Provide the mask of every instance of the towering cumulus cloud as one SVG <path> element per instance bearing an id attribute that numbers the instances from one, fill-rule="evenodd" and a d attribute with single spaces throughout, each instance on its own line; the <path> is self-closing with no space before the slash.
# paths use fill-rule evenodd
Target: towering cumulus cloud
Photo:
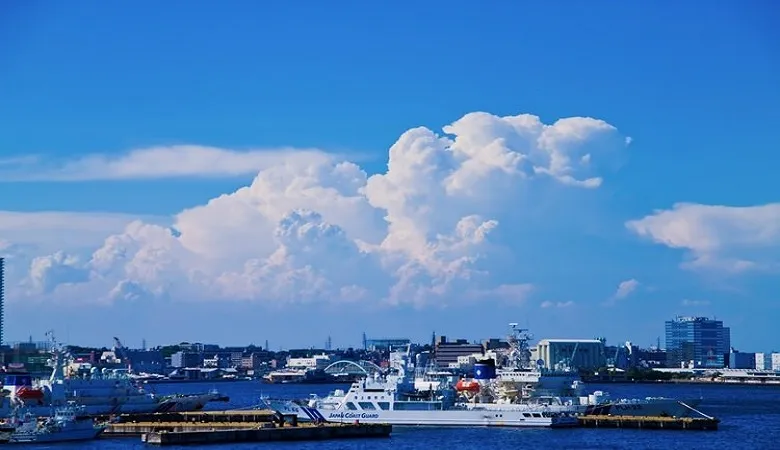
<path id="1" fill-rule="evenodd" d="M 368 301 L 421 304 L 514 295 L 518 301 L 532 290 L 520 274 L 510 283 L 491 279 L 491 256 L 502 244 L 490 240 L 494 230 L 505 225 L 498 220 L 502 209 L 529 207 L 518 204 L 517 194 L 527 184 L 542 180 L 572 188 L 597 188 L 602 182 L 598 165 L 612 162 L 629 142 L 614 127 L 601 120 L 580 117 L 564 118 L 548 126 L 532 115 L 500 117 L 485 113 L 472 113 L 443 128 L 443 135 L 422 127 L 406 131 L 389 149 L 386 172 L 368 176 L 358 165 L 322 152 L 308 151 L 302 156 L 288 150 L 283 158 L 266 158 L 252 184 L 179 213 L 164 225 L 143 220 L 128 221 L 122 232 L 107 234 L 87 253 L 77 249 L 39 254 L 31 266 L 26 293 L 59 298 L 91 296 L 104 301 L 120 301 L 159 297 L 195 300 L 227 300 L 283 303 Z M 123 158 L 112 159 L 112 170 L 127 179 L 134 173 L 148 173 L 136 165 L 161 159 L 144 152 L 144 158 L 132 158 L 133 168 L 120 168 Z M 78 164 L 71 164 L 68 179 L 79 179 Z M 208 164 L 189 161 L 199 172 L 208 171 Z M 237 171 L 233 151 L 230 168 L 219 166 L 220 171 Z M 205 155 L 212 160 L 218 159 L 213 148 Z M 154 173 L 164 176 L 159 165 Z"/>

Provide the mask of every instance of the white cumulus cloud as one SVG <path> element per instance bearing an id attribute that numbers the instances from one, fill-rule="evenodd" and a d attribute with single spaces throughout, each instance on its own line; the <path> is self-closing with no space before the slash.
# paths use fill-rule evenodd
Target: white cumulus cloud
<path id="1" fill-rule="evenodd" d="M 6 246 L 13 246 L 18 249 L 22 247 L 31 247 L 40 251 L 54 253 L 64 245 L 74 248 L 92 247 L 111 234 L 122 232 L 127 224 L 139 219 L 149 223 L 164 223 L 170 219 L 151 216 L 144 216 L 140 217 L 136 215 L 115 213 L 46 211 L 32 212 L 0 211 L 0 241 L 6 242 Z"/>
<path id="2" fill-rule="evenodd" d="M 238 150 L 192 145 L 172 145 L 151 147 L 138 149 L 119 155 L 90 154 L 71 160 L 57 161 L 50 158 L 30 157 L 22 157 L 0 160 L 0 178 L 4 181 L 57 181 L 68 182 L 98 180 L 116 180 L 184 177 L 231 177 L 243 175 L 252 175 L 261 169 L 285 163 L 290 160 L 328 160 L 333 156 L 316 149 L 295 149 L 291 148 Z"/>
<path id="3" fill-rule="evenodd" d="M 100 228 L 90 234 L 94 244 L 88 252 L 61 248 L 29 261 L 26 284 L 29 295 L 65 298 L 76 295 L 101 301 L 135 301 L 148 298 L 194 300 L 247 300 L 271 303 L 382 301 L 391 304 L 446 304 L 455 301 L 493 299 L 521 303 L 534 290 L 520 272 L 511 280 L 491 278 L 491 256 L 502 244 L 491 239 L 497 227 L 517 225 L 500 223 L 501 212 L 509 208 L 533 208 L 534 204 L 518 204 L 517 191 L 541 178 L 576 188 L 594 188 L 601 184 L 600 166 L 608 167 L 627 142 L 611 125 L 597 119 L 574 117 L 546 125 L 533 115 L 499 117 L 485 113 L 472 113 L 445 127 L 443 135 L 422 127 L 406 131 L 389 150 L 386 172 L 369 175 L 354 163 L 323 153 L 294 153 L 249 164 L 256 176 L 250 185 L 178 213 L 168 221 L 153 219 L 128 220 L 127 216 L 106 216 L 101 224 L 81 224 Z M 156 175 L 233 174 L 247 170 L 240 157 L 223 159 L 218 150 L 203 163 L 183 160 L 178 173 L 162 168 L 185 153 L 139 153 L 118 158 L 92 157 L 62 168 L 73 179 L 94 179 L 101 170 L 113 178 L 144 177 L 147 166 L 160 165 Z M 15 227 L 18 239 L 6 238 L 11 243 L 35 237 Z"/>
<path id="4" fill-rule="evenodd" d="M 742 272 L 750 270 L 776 270 L 780 261 L 780 203 L 741 207 L 680 203 L 674 205 L 672 209 L 657 211 L 643 218 L 626 222 L 627 228 L 640 236 L 671 248 L 686 250 L 686 260 L 681 266 L 691 269 L 706 269 L 724 272 Z"/>

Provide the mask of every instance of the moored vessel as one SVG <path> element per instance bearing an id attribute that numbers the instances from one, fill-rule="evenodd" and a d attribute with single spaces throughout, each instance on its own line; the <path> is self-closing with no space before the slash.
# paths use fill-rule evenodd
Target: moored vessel
<path id="1" fill-rule="evenodd" d="M 53 371 L 48 379 L 34 380 L 30 374 L 21 372 L 6 373 L 3 384 L 3 390 L 6 395 L 0 396 L 0 417 L 10 417 L 18 407 L 34 415 L 41 417 L 50 415 L 53 408 L 64 407 L 71 403 L 85 407 L 86 414 L 93 415 L 186 411 L 193 411 L 201 409 L 210 401 L 224 401 L 225 397 L 214 391 L 202 394 L 161 396 L 148 392 L 134 380 L 126 369 L 98 369 L 88 365 L 73 364 L 73 358 L 68 352 L 62 351 L 52 339 L 52 346 L 50 363 Z"/>
<path id="2" fill-rule="evenodd" d="M 37 416 L 29 412 L 21 412 L 17 409 L 8 424 L 15 428 L 9 435 L 8 443 L 29 443 L 52 442 L 79 441 L 95 439 L 103 432 L 105 426 L 95 424 L 94 419 L 86 415 L 85 410 L 72 404 L 62 408 L 57 408 L 52 416 L 40 421 Z"/>
<path id="3" fill-rule="evenodd" d="M 601 391 L 587 392 L 578 372 L 570 369 L 547 369 L 539 362 L 535 366 L 530 362 L 529 335 L 526 330 L 517 328 L 516 324 L 510 324 L 510 334 L 507 339 L 510 348 L 496 354 L 499 364 L 493 359 L 484 359 L 474 364 L 474 378 L 459 380 L 455 387 L 459 395 L 458 401 L 470 405 L 480 405 L 480 408 L 502 410 L 509 408 L 543 407 L 546 411 L 562 412 L 580 415 L 663 416 L 674 417 L 688 417 L 697 413 L 696 408 L 702 399 L 679 400 L 665 397 L 651 397 L 632 399 L 612 399 L 608 393 Z"/>
<path id="4" fill-rule="evenodd" d="M 337 392 L 325 398 L 314 397 L 306 404 L 300 404 L 287 400 L 265 400 L 268 407 L 286 414 L 296 414 L 300 420 L 338 422 L 348 422 L 383 423 L 406 426 L 495 426 L 518 427 L 569 427 L 578 425 L 577 418 L 567 413 L 550 411 L 540 407 L 528 406 L 522 409 L 513 407 L 491 409 L 456 402 L 456 395 L 453 389 L 421 391 L 414 388 L 414 377 L 410 375 L 408 353 L 393 353 L 391 361 L 392 373 L 385 376 L 368 377 L 352 384 L 347 392 Z"/>
<path id="5" fill-rule="evenodd" d="M 529 335 L 515 324 L 510 324 L 509 348 L 491 357 L 483 357 L 474 364 L 473 378 L 459 378 L 449 371 L 428 367 L 415 377 L 406 375 L 413 372 L 408 354 L 390 361 L 394 374 L 389 376 L 381 383 L 375 378 L 353 383 L 348 392 L 338 390 L 325 397 L 312 396 L 307 402 L 270 401 L 271 407 L 285 413 L 298 415 L 299 420 L 361 420 L 392 421 L 387 423 L 403 424 L 408 420 L 419 424 L 429 420 L 434 423 L 455 422 L 466 424 L 518 423 L 531 424 L 538 418 L 598 415 L 688 417 L 700 413 L 695 408 L 701 403 L 701 399 L 692 399 L 685 402 L 670 398 L 652 397 L 637 399 L 611 399 L 608 393 L 601 391 L 587 393 L 578 372 L 570 369 L 546 369 L 538 362 L 534 368 L 530 362 Z M 466 411 L 480 415 L 482 423 L 466 416 L 450 420 L 432 413 L 432 411 Z"/>

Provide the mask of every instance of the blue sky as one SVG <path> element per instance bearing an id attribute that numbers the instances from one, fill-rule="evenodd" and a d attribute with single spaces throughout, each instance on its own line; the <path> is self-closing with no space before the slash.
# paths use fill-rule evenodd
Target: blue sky
<path id="1" fill-rule="evenodd" d="M 394 2 L 391 8 L 365 3 L 286 2 L 271 6 L 245 1 L 195 8 L 184 2 L 135 2 L 132 7 L 85 1 L 68 5 L 28 1 L 0 9 L 0 124 L 0 239 L 10 257 L 6 340 L 23 339 L 54 327 L 80 343 L 108 343 L 114 330 L 128 341 L 212 340 L 224 343 L 280 341 L 279 345 L 317 344 L 331 333 L 335 345 L 358 344 L 361 332 L 427 339 L 432 330 L 472 338 L 503 334 L 507 316 L 530 324 L 539 337 L 605 337 L 649 344 L 663 331 L 663 320 L 678 314 L 716 315 L 732 325 L 732 343 L 746 350 L 780 349 L 772 321 L 778 317 L 779 181 L 774 176 L 780 114 L 780 32 L 774 27 L 780 10 L 773 2 L 667 5 L 495 2 L 489 7 L 463 2 Z M 332 302 L 333 293 L 313 295 L 310 303 L 299 303 L 309 288 L 287 284 L 285 293 L 265 285 L 245 300 L 206 297 L 192 302 L 182 274 L 114 266 L 97 280 L 94 252 L 136 216 L 149 223 L 181 225 L 174 215 L 250 184 L 259 170 L 300 160 L 305 167 L 320 156 L 293 156 L 278 149 L 308 149 L 358 164 L 369 176 L 387 172 L 388 150 L 408 129 L 423 126 L 437 133 L 466 114 L 481 111 L 500 117 L 531 113 L 548 125 L 567 117 L 590 117 L 604 121 L 632 142 L 603 161 L 599 189 L 577 189 L 544 179 L 514 190 L 486 189 L 481 204 L 495 206 L 485 218 L 499 220 L 486 245 L 469 247 L 468 256 L 484 255 L 480 293 L 502 285 L 529 285 L 516 291 L 517 301 L 458 300 L 462 288 L 449 286 L 440 300 L 386 303 L 384 285 L 398 267 L 366 275 L 368 292 L 356 303 Z M 205 256 L 198 268 L 216 279 L 250 257 L 268 258 L 276 246 L 257 243 L 257 253 L 228 254 L 224 243 L 208 249 L 193 237 L 247 238 L 272 241 L 273 228 L 225 215 L 236 228 L 206 228 L 184 232 L 186 250 Z M 388 231 L 382 221 L 388 200 L 377 194 L 358 210 L 361 225 L 336 205 L 313 208 L 330 224 L 343 228 L 350 246 L 357 237 L 378 245 Z M 135 161 L 137 172 L 111 171 L 136 149 L 178 148 L 197 168 L 175 177 L 152 158 Z M 678 211 L 671 222 L 689 231 L 669 236 L 670 225 L 656 221 L 643 236 L 624 225 L 680 203 L 727 207 Z M 195 160 L 194 146 L 235 153 L 236 162 L 212 172 Z M 432 210 L 461 218 L 477 211 L 465 200 L 441 202 L 432 197 L 425 201 Z M 16 322 L 13 316 L 43 309 L 57 311 L 57 319 Z M 619 283 L 634 279 L 638 287 L 619 300 L 613 298 Z M 258 148 L 272 157 L 246 166 L 241 158 Z M 198 223 L 219 219 L 226 211 L 199 209 Z M 123 280 L 122 299 L 91 302 L 111 292 Z M 151 246 L 169 251 L 166 261 L 178 261 L 170 240 Z M 419 267 L 424 259 L 410 247 L 401 252 Z M 431 276 L 420 284 L 438 287 L 442 277 Z M 60 217 L 40 219 L 40 211 L 61 211 Z M 308 258 L 332 256 L 338 245 Z M 144 177 L 145 163 L 160 171 Z M 293 245 L 287 242 L 284 255 L 292 259 Z"/>

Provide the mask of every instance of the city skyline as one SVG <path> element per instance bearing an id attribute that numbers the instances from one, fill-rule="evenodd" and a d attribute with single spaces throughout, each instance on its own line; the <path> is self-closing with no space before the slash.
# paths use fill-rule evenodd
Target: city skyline
<path id="1" fill-rule="evenodd" d="M 0 85 L 0 255 L 5 258 L 5 341 L 24 340 L 53 328 L 61 338 L 96 346 L 118 335 L 123 341 L 284 342 L 293 347 L 332 337 L 336 347 L 362 334 L 425 340 L 432 333 L 469 339 L 504 336 L 506 322 L 517 321 L 542 338 L 593 338 L 648 346 L 664 335 L 664 322 L 677 315 L 718 317 L 732 329 L 731 346 L 760 352 L 778 347 L 774 319 L 780 312 L 780 181 L 774 175 L 773 144 L 780 141 L 779 38 L 763 5 L 586 5 L 508 4 L 477 8 L 463 4 L 394 4 L 392 8 L 238 4 L 231 8 L 208 6 L 195 10 L 141 1 L 131 7 L 93 3 L 42 8 L 21 4 L 0 20 L 25 24 L 7 28 Z"/>
<path id="2" fill-rule="evenodd" d="M 268 339 L 253 340 L 249 342 L 212 342 L 199 339 L 184 339 L 162 342 L 150 343 L 146 338 L 142 338 L 138 344 L 120 339 L 126 348 L 135 349 L 159 348 L 173 345 L 188 344 L 218 345 L 222 347 L 241 347 L 254 346 L 273 351 L 283 351 L 301 349 L 328 350 L 363 349 L 375 341 L 404 340 L 416 345 L 430 344 L 434 338 L 445 337 L 450 343 L 464 338 L 470 343 L 482 343 L 491 340 L 505 340 L 506 335 L 497 334 L 489 336 L 469 337 L 461 335 L 441 335 L 434 331 L 425 338 L 415 339 L 400 334 L 389 336 L 371 336 L 364 332 L 359 337 L 358 341 L 347 339 L 344 343 L 333 345 L 332 335 L 327 335 L 319 345 L 316 341 L 311 341 L 309 345 L 292 346 L 277 342 L 270 345 Z M 658 336 L 652 343 L 642 343 L 627 339 L 620 341 L 611 341 L 596 333 L 589 337 L 585 336 L 567 336 L 563 339 L 594 339 L 605 340 L 605 345 L 621 347 L 629 343 L 633 346 L 646 350 L 651 349 L 662 350 L 667 352 L 675 350 L 677 342 L 669 343 L 670 323 L 678 321 L 715 321 L 723 323 L 716 318 L 696 316 L 677 316 L 664 322 L 665 333 Z M 7 345 L 14 345 L 22 343 L 34 343 L 40 345 L 48 345 L 52 336 L 56 338 L 58 343 L 62 345 L 73 345 L 81 347 L 104 348 L 110 348 L 115 345 L 116 340 L 111 343 L 71 342 L 67 336 L 63 341 L 60 335 L 59 339 L 54 330 L 49 330 L 52 334 L 44 339 L 30 335 L 27 339 L 2 342 Z M 730 344 L 730 327 L 724 327 L 728 336 L 721 355 L 733 350 L 740 353 L 776 353 L 776 348 L 771 346 L 758 349 L 746 348 L 736 348 Z M 561 338 L 561 336 L 552 337 L 544 335 L 540 336 L 529 333 L 532 343 L 544 340 L 553 340 Z M 515 322 L 508 325 L 517 325 Z M 530 330 L 520 327 L 524 330 Z"/>

